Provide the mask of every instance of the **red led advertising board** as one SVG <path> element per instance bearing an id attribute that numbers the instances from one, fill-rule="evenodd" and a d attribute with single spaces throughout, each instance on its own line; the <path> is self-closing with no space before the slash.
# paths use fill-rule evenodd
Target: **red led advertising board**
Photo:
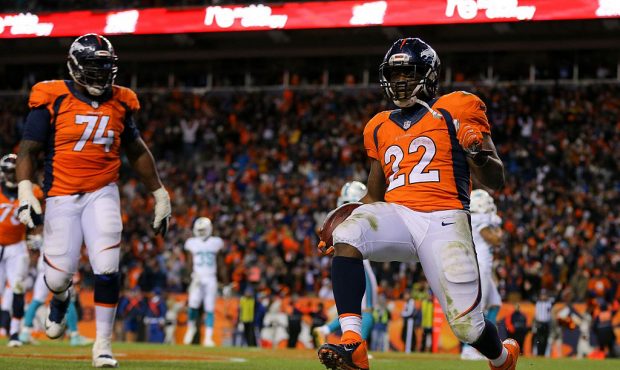
<path id="1" fill-rule="evenodd" d="M 0 38 L 56 37 L 75 36 L 90 32 L 109 35 L 120 34 L 161 34 L 244 31 L 341 28 L 381 26 L 404 26 L 442 24 L 533 21 L 610 18 L 620 18 L 620 1 L 616 0 L 402 0 L 383 0 L 379 1 L 336 1 L 276 4 L 272 5 L 241 5 L 197 7 L 176 9 L 158 8 L 117 10 L 113 11 L 80 11 L 49 13 L 0 14 Z"/>

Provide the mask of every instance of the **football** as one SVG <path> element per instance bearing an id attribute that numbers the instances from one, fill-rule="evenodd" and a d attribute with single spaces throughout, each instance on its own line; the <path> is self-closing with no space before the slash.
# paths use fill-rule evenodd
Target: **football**
<path id="1" fill-rule="evenodd" d="M 325 242 L 327 246 L 333 246 L 333 241 L 332 234 L 335 228 L 341 223 L 348 217 L 349 217 L 354 210 L 364 203 L 358 202 L 353 202 L 351 203 L 347 203 L 342 205 L 328 213 L 319 231 L 320 240 Z"/>

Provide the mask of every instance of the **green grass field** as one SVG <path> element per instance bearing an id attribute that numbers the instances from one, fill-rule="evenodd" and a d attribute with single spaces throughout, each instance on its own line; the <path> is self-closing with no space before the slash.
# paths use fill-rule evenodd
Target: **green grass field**
<path id="1" fill-rule="evenodd" d="M 272 370 L 281 369 L 302 370 L 311 369 L 318 370 L 323 368 L 318 361 L 313 350 L 274 350 L 235 348 L 220 348 L 206 349 L 196 346 L 174 346 L 118 343 L 113 346 L 122 369 L 231 369 Z M 73 348 L 63 343 L 43 342 L 39 345 L 24 346 L 16 349 L 6 348 L 6 341 L 0 341 L 0 369 L 90 369 L 90 347 Z M 461 361 L 451 355 L 438 355 L 420 354 L 408 355 L 396 353 L 375 353 L 370 363 L 372 369 L 399 370 L 460 370 L 489 369 L 485 361 Z M 620 369 L 620 360 L 595 361 L 566 359 L 562 360 L 552 360 L 529 358 L 521 358 L 517 369 L 549 370 L 606 369 Z"/>

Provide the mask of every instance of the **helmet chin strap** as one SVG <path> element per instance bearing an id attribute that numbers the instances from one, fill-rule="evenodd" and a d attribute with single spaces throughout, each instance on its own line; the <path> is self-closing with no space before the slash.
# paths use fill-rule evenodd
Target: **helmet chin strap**
<path id="1" fill-rule="evenodd" d="M 394 100 L 394 102 L 398 107 L 402 108 L 406 108 L 411 107 L 416 104 L 420 104 L 432 114 L 433 118 L 437 119 L 441 119 L 442 115 L 438 112 L 432 109 L 424 100 L 418 99 L 416 95 L 422 86 L 418 85 L 412 94 L 412 97 L 405 101 L 398 100 Z"/>

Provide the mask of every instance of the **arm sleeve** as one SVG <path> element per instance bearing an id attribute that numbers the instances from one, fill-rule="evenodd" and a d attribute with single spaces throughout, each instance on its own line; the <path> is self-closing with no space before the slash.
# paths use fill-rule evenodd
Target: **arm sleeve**
<path id="1" fill-rule="evenodd" d="M 379 160 L 378 145 L 378 130 L 379 118 L 379 114 L 371 119 L 366 125 L 363 132 L 364 140 L 364 146 L 368 157 Z"/>
<path id="2" fill-rule="evenodd" d="M 28 104 L 31 109 L 42 108 L 47 106 L 51 102 L 51 98 L 48 92 L 52 85 L 48 82 L 41 82 L 36 84 L 32 87 L 31 92 L 29 98 Z"/>
<path id="3" fill-rule="evenodd" d="M 126 114 L 124 121 L 124 129 L 121 135 L 121 143 L 127 144 L 132 142 L 136 140 L 140 137 L 140 133 L 137 127 L 133 118 L 133 112 L 129 111 Z"/>
<path id="4" fill-rule="evenodd" d="M 486 113 L 486 106 L 478 96 L 465 92 L 461 92 L 462 94 L 460 101 L 460 106 L 458 118 L 462 124 L 470 124 L 475 126 L 483 133 L 490 134 L 490 125 Z"/>
<path id="5" fill-rule="evenodd" d="M 48 139 L 50 128 L 51 115 L 47 109 L 43 107 L 31 110 L 26 119 L 22 140 L 29 140 L 44 143 L 46 143 Z"/>
<path id="6" fill-rule="evenodd" d="M 124 122 L 125 128 L 121 136 L 121 142 L 126 144 L 135 141 L 141 136 L 134 119 L 134 115 L 140 108 L 140 104 L 136 94 L 134 91 L 128 88 L 121 88 L 120 100 L 126 111 Z"/>
<path id="7" fill-rule="evenodd" d="M 225 245 L 223 239 L 222 239 L 218 237 L 218 252 L 222 250 L 223 250 Z"/>

